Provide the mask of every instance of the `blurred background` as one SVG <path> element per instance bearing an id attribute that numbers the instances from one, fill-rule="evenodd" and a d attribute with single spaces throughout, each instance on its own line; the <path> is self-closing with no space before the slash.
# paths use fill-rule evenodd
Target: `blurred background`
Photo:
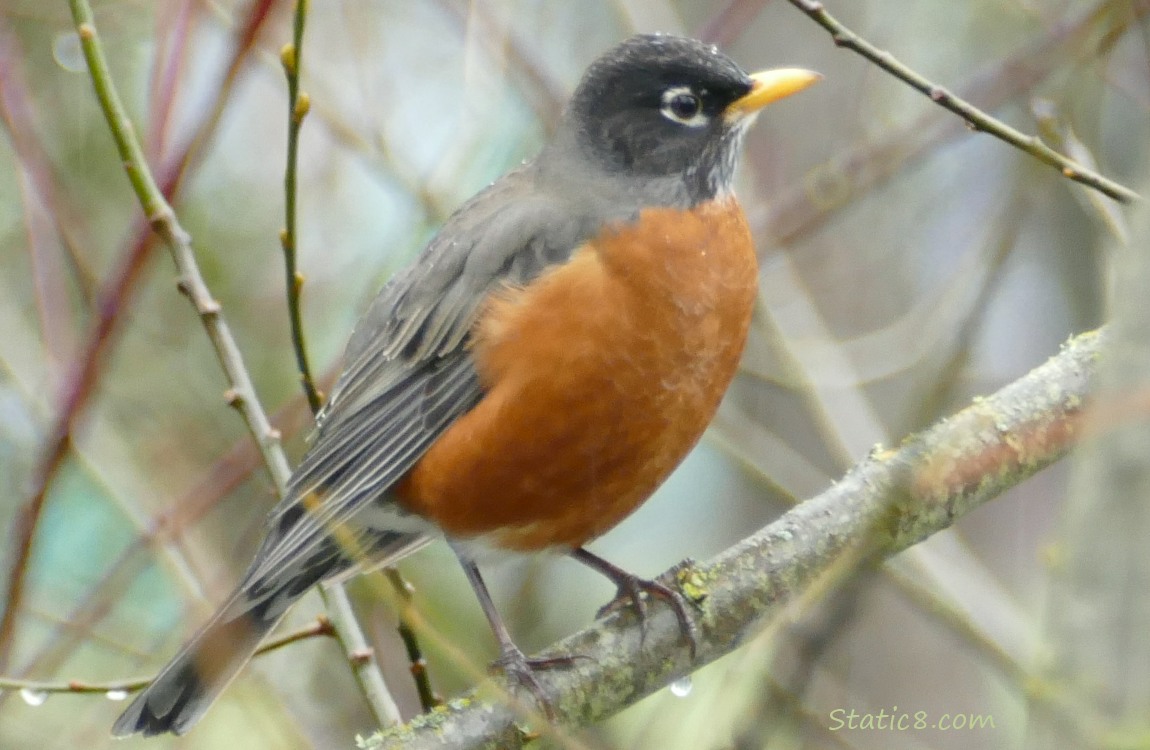
<path id="1" fill-rule="evenodd" d="M 889 445 L 1016 378 L 1107 317 L 1110 257 L 1129 232 L 1123 209 L 1001 142 L 980 134 L 852 53 L 835 49 L 827 33 L 783 0 L 473 0 L 327 0 L 312 4 L 305 41 L 303 86 L 313 103 L 301 142 L 299 263 L 306 280 L 303 314 L 314 367 L 329 384 L 354 321 L 387 277 L 412 257 L 458 203 L 540 148 L 586 64 L 633 31 L 669 31 L 713 41 L 749 70 L 796 64 L 825 73 L 823 84 L 768 109 L 750 134 L 739 186 L 761 253 L 761 306 L 739 377 L 711 431 L 649 504 L 591 548 L 633 572 L 652 577 L 687 556 L 705 560 L 827 486 L 878 443 Z M 796 608 L 786 623 L 696 675 L 685 698 L 664 690 L 602 725 L 572 734 L 569 744 L 594 748 L 1006 748 L 1036 742 L 1052 695 L 1078 678 L 1049 672 L 1065 642 L 1049 639 L 1064 611 L 1049 605 L 1079 525 L 1065 521 L 1069 461 L 1042 473 L 821 607 Z M 224 404 L 224 376 L 159 244 L 136 268 L 104 343 L 104 364 L 41 510 L 14 639 L 2 646 L 0 677 L 109 682 L 154 673 L 211 611 L 247 564 L 275 495 L 238 416 Z M 293 461 L 310 429 L 289 339 L 278 232 L 282 224 L 287 102 L 278 50 L 290 39 L 291 1 L 103 0 L 93 5 L 114 75 L 161 183 L 166 186 Z M 11 592 L 13 539 L 74 363 L 89 340 L 107 288 L 148 235 L 94 97 L 65 2 L 0 0 L 0 526 L 0 589 Z M 829 12 L 924 75 L 1129 186 L 1143 182 L 1150 131 L 1150 4 L 1137 0 L 827 1 Z M 152 740 L 149 748 L 348 748 L 374 725 L 334 640 L 315 637 L 255 660 L 188 737 Z M 435 689 L 453 696 L 496 654 L 487 626 L 450 551 L 436 544 L 402 563 L 421 613 L 439 635 L 423 639 Z M 522 647 L 533 651 L 589 623 L 613 587 L 567 559 L 490 570 L 495 597 Z M 121 695 L 50 695 L 13 688 L 0 692 L 0 748 L 105 748 Z M 350 587 L 405 715 L 419 711 L 394 613 L 360 581 Z M 992 718 L 982 729 L 834 730 L 833 713 L 888 711 Z M 1050 747 L 1084 747 L 1114 728 L 1093 726 L 1073 700 Z M 1137 642 L 1127 613 L 1143 586 L 1104 605 L 1112 625 Z M 312 594 L 293 610 L 283 632 L 313 622 L 322 605 Z M 1098 677 L 1079 684 L 1088 699 Z"/>

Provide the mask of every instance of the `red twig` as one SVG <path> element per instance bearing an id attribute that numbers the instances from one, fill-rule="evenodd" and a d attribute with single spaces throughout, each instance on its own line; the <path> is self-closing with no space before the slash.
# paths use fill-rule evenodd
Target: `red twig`
<path id="1" fill-rule="evenodd" d="M 133 245 L 121 259 L 97 306 L 97 318 L 79 355 L 69 371 L 56 413 L 34 472 L 27 501 L 18 512 L 14 528 L 7 597 L 0 621 L 0 670 L 7 670 L 13 649 L 17 616 L 23 600 L 27 570 L 37 526 L 52 482 L 68 451 L 75 423 L 87 406 L 99 377 L 106 350 L 118 331 L 122 311 L 128 303 L 154 242 L 150 224 L 141 220 L 135 225 Z M 248 58 L 260 31 L 278 0 L 258 0 L 239 27 L 236 45 L 227 69 L 221 80 L 215 105 L 199 126 L 185 150 L 161 175 L 160 187 L 168 202 L 174 201 L 183 183 L 183 179 L 198 160 L 214 132 L 239 72 Z"/>
<path id="2" fill-rule="evenodd" d="M 248 478 L 261 464 L 260 454 L 250 439 L 245 437 L 238 440 L 203 473 L 203 478 L 171 504 L 174 512 L 157 515 L 151 526 L 141 531 L 91 588 L 89 594 L 63 617 L 66 627 L 60 626 L 52 636 L 45 639 L 48 646 L 36 654 L 14 674 L 18 678 L 26 678 L 32 674 L 52 674 L 71 654 L 88 632 L 106 617 L 125 588 L 130 585 L 146 564 L 143 553 L 178 539 Z M 296 397 L 274 415 L 271 422 L 288 434 L 293 434 L 311 423 L 310 411 L 306 409 L 302 398 Z M 335 379 L 334 368 L 321 378 L 321 385 L 328 388 Z M 13 694 L 0 690 L 0 706 Z"/>
<path id="3" fill-rule="evenodd" d="M 156 25 L 157 52 L 149 83 L 149 108 L 148 117 L 149 129 L 146 145 L 148 159 L 155 163 L 160 163 L 168 138 L 168 132 L 175 101 L 178 81 L 185 61 L 191 30 L 194 25 L 194 0 L 184 0 L 173 14 L 157 14 Z"/>
<path id="4" fill-rule="evenodd" d="M 728 46 L 742 34 L 770 0 L 730 0 L 727 4 L 708 19 L 695 34 L 699 39 L 723 47 Z"/>
<path id="5" fill-rule="evenodd" d="M 34 473 L 29 498 L 18 512 L 13 531 L 13 541 L 7 601 L 0 622 L 0 671 L 7 670 L 13 645 L 16 618 L 23 599 L 27 568 L 37 525 L 52 481 L 70 446 L 73 424 L 86 406 L 97 381 L 106 347 L 116 331 L 120 312 L 126 307 L 153 244 L 151 232 L 144 232 L 121 261 L 110 283 L 100 297 L 97 310 L 97 319 L 80 355 L 70 369 L 57 412 Z"/>

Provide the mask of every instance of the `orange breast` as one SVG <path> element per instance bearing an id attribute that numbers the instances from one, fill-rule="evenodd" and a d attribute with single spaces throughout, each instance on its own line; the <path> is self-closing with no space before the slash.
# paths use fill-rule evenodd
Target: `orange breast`
<path id="1" fill-rule="evenodd" d="M 645 209 L 637 223 L 618 227 L 611 234 L 579 249 L 569 263 L 550 270 L 526 288 L 506 290 L 492 297 L 477 323 L 473 352 L 487 395 L 442 435 L 395 490 L 406 508 L 436 521 L 450 536 L 485 536 L 497 546 L 517 550 L 580 546 L 610 529 L 646 500 L 700 438 L 734 373 L 746 338 L 757 288 L 757 270 L 752 243 L 743 213 L 733 198 L 690 214 L 667 209 Z"/>

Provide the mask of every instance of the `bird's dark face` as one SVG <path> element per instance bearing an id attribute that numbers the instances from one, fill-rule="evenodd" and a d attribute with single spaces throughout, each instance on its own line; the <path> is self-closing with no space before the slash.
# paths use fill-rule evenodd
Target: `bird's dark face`
<path id="1" fill-rule="evenodd" d="M 800 90 L 819 78 L 815 74 L 790 68 L 750 75 L 714 47 L 695 40 L 658 34 L 634 36 L 606 53 L 591 65 L 573 96 L 561 126 L 574 132 L 582 154 L 609 171 L 637 176 L 664 177 L 681 175 L 690 194 L 699 200 L 729 191 L 742 136 L 759 109 L 770 102 Z"/>

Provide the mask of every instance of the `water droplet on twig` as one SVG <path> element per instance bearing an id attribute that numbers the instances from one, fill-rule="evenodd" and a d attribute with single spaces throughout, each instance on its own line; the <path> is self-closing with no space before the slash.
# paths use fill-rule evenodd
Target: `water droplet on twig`
<path id="1" fill-rule="evenodd" d="M 82 72 L 86 70 L 86 64 L 78 35 L 73 31 L 66 31 L 56 35 L 52 43 L 52 55 L 58 65 L 69 72 Z"/>
<path id="2" fill-rule="evenodd" d="M 671 683 L 670 690 L 673 695 L 680 698 L 685 698 L 690 694 L 693 688 L 692 680 L 690 676 L 685 676 Z"/>
<path id="3" fill-rule="evenodd" d="M 28 688 L 23 688 L 19 691 L 22 699 L 30 706 L 39 706 L 45 703 L 49 694 L 45 691 Z"/>

